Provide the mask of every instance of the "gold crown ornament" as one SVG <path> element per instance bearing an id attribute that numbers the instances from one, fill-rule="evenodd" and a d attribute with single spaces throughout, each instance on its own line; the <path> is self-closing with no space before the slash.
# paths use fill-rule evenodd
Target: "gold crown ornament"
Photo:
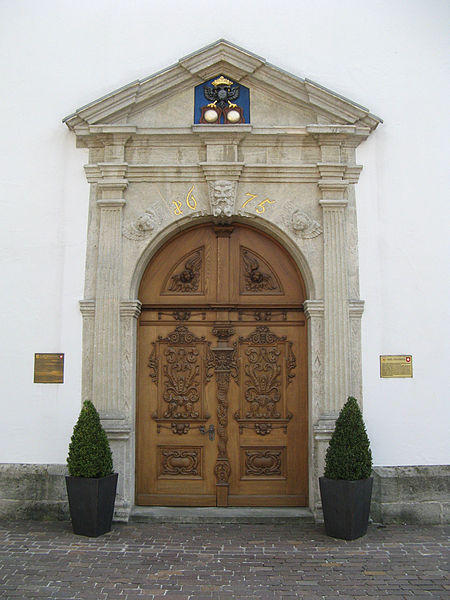
<path id="1" fill-rule="evenodd" d="M 221 85 L 225 85 L 229 86 L 233 84 L 233 82 L 227 79 L 222 75 L 219 78 L 212 82 L 212 85 L 215 86 Z"/>

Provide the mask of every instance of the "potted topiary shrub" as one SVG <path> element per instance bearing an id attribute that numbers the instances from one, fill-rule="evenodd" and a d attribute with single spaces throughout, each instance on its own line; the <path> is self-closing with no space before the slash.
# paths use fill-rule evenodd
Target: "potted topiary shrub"
<path id="1" fill-rule="evenodd" d="M 367 532 L 373 481 L 371 476 L 372 468 L 372 458 L 369 440 L 366 431 L 361 411 L 355 398 L 349 397 L 339 414 L 326 454 L 324 476 L 319 478 L 320 490 L 326 533 L 332 537 L 349 540 L 361 537 Z"/>
<path id="2" fill-rule="evenodd" d="M 99 415 L 91 401 L 85 401 L 74 429 L 71 439 L 67 461 L 69 474 L 66 478 L 66 484 L 73 530 L 77 534 L 93 537 L 97 537 L 111 530 L 112 519 L 114 508 L 118 474 L 113 472 L 112 455 L 106 433 L 101 424 Z"/>

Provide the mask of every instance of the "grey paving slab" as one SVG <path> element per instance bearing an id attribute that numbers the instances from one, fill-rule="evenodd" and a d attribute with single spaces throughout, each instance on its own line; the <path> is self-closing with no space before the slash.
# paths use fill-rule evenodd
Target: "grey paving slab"
<path id="1" fill-rule="evenodd" d="M 326 537 L 322 526 L 299 519 L 275 523 L 148 523 L 114 524 L 113 531 L 99 538 L 86 538 L 74 535 L 68 522 L 0 522 L 0 599 L 119 600 L 147 599 L 166 600 L 272 600 L 296 598 L 307 600 L 337 600 L 371 598 L 387 598 L 394 600 L 449 598 L 450 588 L 448 573 L 450 528 L 442 526 L 370 526 L 366 537 L 349 542 Z"/>

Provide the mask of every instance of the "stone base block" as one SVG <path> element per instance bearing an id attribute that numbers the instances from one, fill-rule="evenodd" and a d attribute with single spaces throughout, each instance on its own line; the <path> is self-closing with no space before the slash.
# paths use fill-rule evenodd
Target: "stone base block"
<path id="1" fill-rule="evenodd" d="M 443 524 L 449 523 L 450 491 L 450 465 L 440 465 L 436 466 L 412 466 L 374 467 L 374 483 L 371 510 L 371 517 L 373 521 L 380 523 Z"/>
<path id="2" fill-rule="evenodd" d="M 66 465 L 50 464 L 0 464 L 0 518 L 7 519 L 64 520 L 69 518 L 67 495 L 65 487 L 65 477 L 67 470 Z"/>
<path id="3" fill-rule="evenodd" d="M 374 522 L 381 523 L 443 524 L 450 523 L 450 466 L 408 466 L 406 467 L 375 467 L 373 473 L 374 479 L 371 509 L 371 517 Z M 65 484 L 66 466 L 55 464 L 0 464 L 0 518 L 12 520 L 25 519 L 46 520 L 69 520 L 69 512 Z M 117 497 L 114 521 L 128 521 L 132 506 Z M 319 502 L 313 510 L 316 523 L 324 520 Z"/>

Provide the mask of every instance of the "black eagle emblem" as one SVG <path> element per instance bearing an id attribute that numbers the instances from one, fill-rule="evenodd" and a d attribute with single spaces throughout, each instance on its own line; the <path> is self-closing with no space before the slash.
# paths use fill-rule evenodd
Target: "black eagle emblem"
<path id="1" fill-rule="evenodd" d="M 219 78 L 212 82 L 212 87 L 204 85 L 204 96 L 210 102 L 209 107 L 216 107 L 223 109 L 227 106 L 234 109 L 238 105 L 231 103 L 239 97 L 240 90 L 240 86 L 221 76 Z"/>

